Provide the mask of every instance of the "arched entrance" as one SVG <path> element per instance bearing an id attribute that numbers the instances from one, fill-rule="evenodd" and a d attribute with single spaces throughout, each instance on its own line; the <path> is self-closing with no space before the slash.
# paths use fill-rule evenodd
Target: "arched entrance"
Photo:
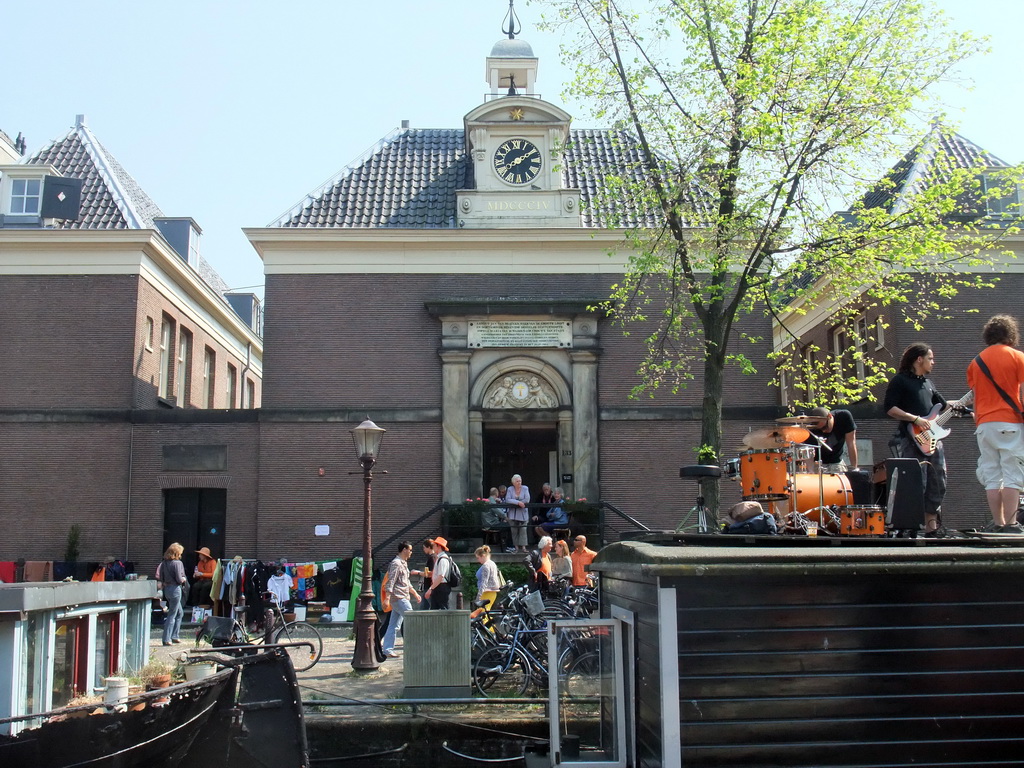
<path id="1" fill-rule="evenodd" d="M 560 319 L 555 311 L 538 317 L 535 301 L 521 313 L 500 314 L 468 311 L 475 305 L 459 302 L 457 307 L 437 302 L 427 307 L 441 321 L 442 441 L 441 473 L 444 500 L 456 503 L 468 497 L 486 496 L 490 487 L 508 483 L 512 474 L 519 473 L 532 491 L 547 482 L 562 486 L 567 496 L 598 498 L 597 324 L 584 305 Z"/>

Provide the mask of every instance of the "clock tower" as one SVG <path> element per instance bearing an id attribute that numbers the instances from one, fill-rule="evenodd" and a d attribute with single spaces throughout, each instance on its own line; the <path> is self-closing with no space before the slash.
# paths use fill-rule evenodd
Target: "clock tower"
<path id="1" fill-rule="evenodd" d="M 505 33 L 508 37 L 496 43 L 486 61 L 485 75 L 490 89 L 483 103 L 464 117 L 465 146 L 473 164 L 474 189 L 459 190 L 457 194 L 458 226 L 465 228 L 541 227 L 580 227 L 579 190 L 564 189 L 562 180 L 563 152 L 569 137 L 570 116 L 564 110 L 543 100 L 535 91 L 538 62 L 529 43 L 515 37 L 516 31 L 511 23 Z"/>

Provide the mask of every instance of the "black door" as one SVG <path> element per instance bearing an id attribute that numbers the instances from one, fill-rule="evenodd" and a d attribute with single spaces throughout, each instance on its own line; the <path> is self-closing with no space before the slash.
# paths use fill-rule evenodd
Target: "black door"
<path id="1" fill-rule="evenodd" d="M 201 547 L 208 547 L 215 559 L 225 557 L 224 551 L 226 511 L 226 489 L 170 489 L 165 491 L 164 551 L 173 542 L 181 543 L 185 550 L 182 561 L 190 581 L 199 556 L 194 552 Z"/>
<path id="2" fill-rule="evenodd" d="M 550 477 L 549 455 L 557 449 L 557 428 L 552 425 L 532 425 L 497 425 L 493 427 L 484 426 L 483 455 L 484 466 L 482 496 L 487 496 L 491 487 L 509 485 L 512 474 L 521 474 L 524 484 L 530 488 L 531 497 L 539 497 L 544 482 L 551 482 L 553 487 L 558 485 L 558 477 Z"/>

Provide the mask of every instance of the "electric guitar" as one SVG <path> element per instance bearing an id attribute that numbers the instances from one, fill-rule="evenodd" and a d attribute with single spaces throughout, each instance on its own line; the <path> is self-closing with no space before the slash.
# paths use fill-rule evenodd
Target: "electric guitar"
<path id="1" fill-rule="evenodd" d="M 929 456 L 935 452 L 938 442 L 950 434 L 951 430 L 943 426 L 951 416 L 970 412 L 968 406 L 973 400 L 973 392 L 970 391 L 958 401 L 948 402 L 945 411 L 941 404 L 936 404 L 927 416 L 921 417 L 927 422 L 925 426 L 909 425 L 910 434 L 917 444 L 919 449 L 924 455 Z"/>

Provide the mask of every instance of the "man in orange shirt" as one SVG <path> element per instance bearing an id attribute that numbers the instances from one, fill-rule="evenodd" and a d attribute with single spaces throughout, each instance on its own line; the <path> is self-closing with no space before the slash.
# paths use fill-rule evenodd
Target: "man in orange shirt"
<path id="1" fill-rule="evenodd" d="M 577 535 L 574 539 L 573 549 L 570 556 L 572 563 L 572 584 L 575 586 L 586 586 L 589 582 L 588 570 L 597 553 L 586 547 L 587 540 L 585 536 L 581 535 Z"/>
<path id="2" fill-rule="evenodd" d="M 984 326 L 983 339 L 988 346 L 970 364 L 967 370 L 967 380 L 974 394 L 974 417 L 977 425 L 976 436 L 980 452 L 976 475 L 985 489 L 992 520 L 984 530 L 988 532 L 1011 533 L 1024 533 L 1024 528 L 1016 522 L 1016 513 L 1024 480 L 1024 427 L 1021 414 L 1022 394 L 1024 390 L 1024 353 L 1014 348 L 1019 339 L 1017 320 L 1009 315 L 995 315 Z"/>

